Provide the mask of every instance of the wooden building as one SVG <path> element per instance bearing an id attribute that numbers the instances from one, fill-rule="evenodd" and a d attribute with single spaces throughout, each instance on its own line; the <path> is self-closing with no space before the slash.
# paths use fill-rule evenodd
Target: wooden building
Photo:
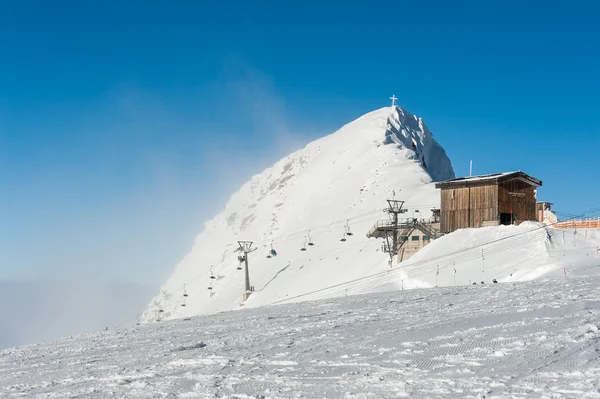
<path id="1" fill-rule="evenodd" d="M 536 201 L 537 187 L 543 185 L 541 181 L 520 171 L 458 178 L 436 183 L 436 187 L 441 189 L 440 229 L 442 233 L 449 233 L 461 228 L 468 228 L 498 225 L 507 225 L 527 221 L 537 221 Z"/>

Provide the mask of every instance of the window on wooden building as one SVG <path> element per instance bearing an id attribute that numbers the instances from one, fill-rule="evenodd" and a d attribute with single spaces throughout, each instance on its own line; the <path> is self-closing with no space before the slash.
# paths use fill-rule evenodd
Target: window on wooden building
<path id="1" fill-rule="evenodd" d="M 412 236 L 412 241 L 418 241 L 419 240 L 419 236 Z"/>

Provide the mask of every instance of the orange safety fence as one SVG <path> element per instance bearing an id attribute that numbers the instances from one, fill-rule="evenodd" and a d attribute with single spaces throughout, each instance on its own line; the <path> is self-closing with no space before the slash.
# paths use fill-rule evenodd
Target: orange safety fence
<path id="1" fill-rule="evenodd" d="M 559 222 L 553 225 L 553 227 L 558 228 L 570 228 L 574 229 L 577 228 L 581 228 L 600 229 L 600 217 L 595 219 L 573 220 Z"/>

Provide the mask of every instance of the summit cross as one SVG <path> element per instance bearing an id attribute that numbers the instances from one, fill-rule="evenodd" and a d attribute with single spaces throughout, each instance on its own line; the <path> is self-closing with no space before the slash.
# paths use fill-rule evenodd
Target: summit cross
<path id="1" fill-rule="evenodd" d="M 396 100 L 397 100 L 399 99 L 394 96 L 396 95 L 392 95 L 392 97 L 390 97 L 390 100 L 392 100 L 392 106 L 395 106 L 396 104 Z"/>

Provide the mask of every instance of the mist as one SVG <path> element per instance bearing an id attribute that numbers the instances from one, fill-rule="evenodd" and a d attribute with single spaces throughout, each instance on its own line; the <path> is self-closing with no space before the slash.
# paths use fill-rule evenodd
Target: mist
<path id="1" fill-rule="evenodd" d="M 110 328 L 144 310 L 161 285 L 193 246 L 195 238 L 204 228 L 204 224 L 224 208 L 229 198 L 249 179 L 282 158 L 332 130 L 301 122 L 289 109 L 284 98 L 266 75 L 240 61 L 228 61 L 211 87 L 197 87 L 170 97 L 130 84 L 117 85 L 96 102 L 78 106 L 69 112 L 69 123 L 56 143 L 49 142 L 23 153 L 4 169 L 17 172 L 5 175 L 0 172 L 0 188 L 5 186 L 11 208 L 0 209 L 0 281 L 0 309 L 4 317 L 0 325 L 0 348 L 27 344 Z M 68 118 L 58 108 L 51 119 L 41 119 L 35 134 L 46 131 L 48 125 L 56 129 Z M 111 283 L 105 281 L 129 281 L 137 283 Z M 54 151 L 42 150 L 52 144 Z M 33 142 L 39 137 L 31 136 L 28 142 Z"/>
<path id="2" fill-rule="evenodd" d="M 2 317 L 0 324 L 0 349 L 59 339 L 65 337 L 100 331 L 106 328 L 112 329 L 118 326 L 125 326 L 135 324 L 137 314 L 143 311 L 152 297 L 157 291 L 157 287 L 145 286 L 135 284 L 91 281 L 63 281 L 39 280 L 30 282 L 0 281 L 0 313 Z"/>

